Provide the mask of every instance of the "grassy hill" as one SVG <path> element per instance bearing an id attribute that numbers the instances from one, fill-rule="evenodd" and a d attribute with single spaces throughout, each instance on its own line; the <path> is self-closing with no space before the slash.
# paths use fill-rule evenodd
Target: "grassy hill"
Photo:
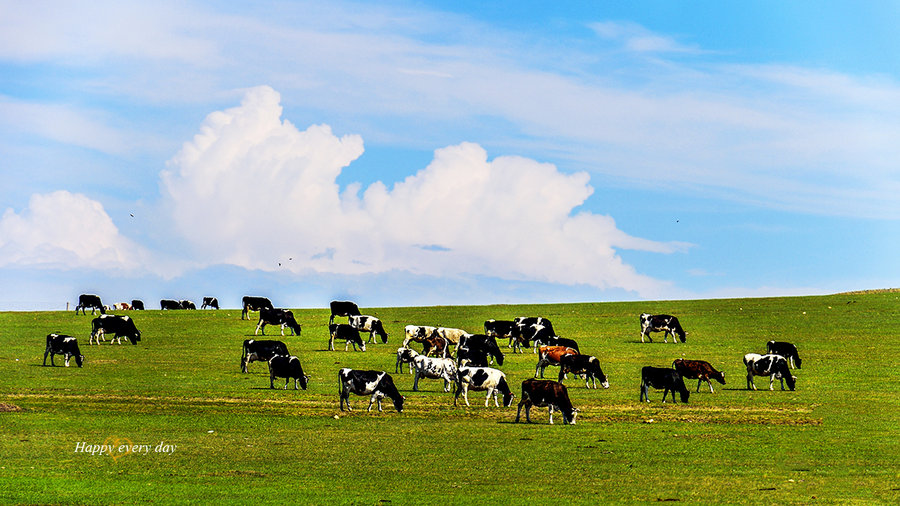
<path id="1" fill-rule="evenodd" d="M 606 503 L 670 501 L 720 503 L 899 502 L 900 498 L 900 390 L 897 365 L 900 360 L 900 293 L 886 292 L 786 298 L 475 307 L 361 308 L 385 321 L 390 343 L 369 346 L 368 352 L 326 351 L 328 310 L 295 310 L 303 335 L 282 337 L 311 377 L 309 391 L 270 390 L 266 364 L 251 363 L 249 375 L 240 373 L 241 342 L 254 334 L 255 322 L 241 321 L 238 311 L 130 312 L 144 336 L 140 345 L 87 346 L 91 317 L 67 312 L 0 312 L 0 500 L 13 503 L 175 503 L 179 502 L 412 504 L 445 501 L 453 503 Z M 578 379 L 567 380 L 570 396 L 580 412 L 576 426 L 548 425 L 545 408 L 531 411 L 536 424 L 514 423 L 520 382 L 534 374 L 535 354 L 508 354 L 504 367 L 517 397 L 512 408 L 484 408 L 483 393 L 470 392 L 471 407 L 456 407 L 437 381 L 423 379 L 421 392 L 412 392 L 412 376 L 394 373 L 395 354 L 406 324 L 437 325 L 480 331 L 485 319 L 511 319 L 516 316 L 550 317 L 558 334 L 579 341 L 582 352 L 598 356 L 612 386 L 607 390 L 587 390 Z M 661 404 L 661 392 L 652 393 L 649 405 L 638 402 L 641 366 L 668 366 L 678 357 L 707 360 L 725 373 L 727 382 L 712 394 L 689 380 L 690 404 Z M 342 367 L 388 370 L 408 401 L 400 415 L 387 402 L 384 413 L 366 412 L 367 398 L 353 396 L 354 413 L 338 410 L 337 370 Z M 795 342 L 804 360 L 795 391 L 768 391 L 766 377 L 755 380 L 760 391 L 747 391 L 742 355 L 762 351 L 771 339 Z M 688 332 L 687 343 L 640 343 L 638 317 L 641 312 L 676 314 Z M 86 359 L 84 368 L 41 367 L 46 335 L 54 331 L 77 336 Z M 117 448 L 110 456 L 77 450 L 106 444 Z M 130 453 L 117 451 L 122 445 L 146 446 Z"/>

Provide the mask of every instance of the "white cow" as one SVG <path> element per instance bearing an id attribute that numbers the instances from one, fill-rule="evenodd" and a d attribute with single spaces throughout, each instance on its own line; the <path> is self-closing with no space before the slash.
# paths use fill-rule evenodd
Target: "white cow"
<path id="1" fill-rule="evenodd" d="M 418 382 L 420 378 L 439 379 L 443 379 L 445 383 L 444 388 L 444 392 L 449 392 L 451 383 L 456 382 L 458 373 L 457 365 L 454 360 L 449 358 L 429 357 L 420 354 L 414 357 L 412 364 L 415 370 L 415 374 L 413 390 L 418 392 Z"/>
<path id="2" fill-rule="evenodd" d="M 514 395 L 511 391 L 507 382 L 505 373 L 497 369 L 486 367 L 460 367 L 458 373 L 458 388 L 454 400 L 455 406 L 460 395 L 463 396 L 467 406 L 470 406 L 467 397 L 467 393 L 470 388 L 477 391 L 486 391 L 485 407 L 488 407 L 491 396 L 494 399 L 495 407 L 499 407 L 497 396 L 498 392 L 503 394 L 503 403 L 504 407 L 509 407 L 513 401 Z"/>

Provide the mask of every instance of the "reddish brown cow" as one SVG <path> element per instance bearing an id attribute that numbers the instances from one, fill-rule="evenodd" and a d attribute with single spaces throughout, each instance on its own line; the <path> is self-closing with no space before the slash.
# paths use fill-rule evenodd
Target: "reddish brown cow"
<path id="1" fill-rule="evenodd" d="M 538 371 L 540 371 L 540 377 L 544 378 L 544 369 L 550 365 L 559 366 L 562 356 L 572 354 L 578 354 L 578 351 L 565 346 L 541 346 L 539 349 L 539 359 L 537 363 L 534 377 L 538 377 Z"/>
<path id="2" fill-rule="evenodd" d="M 692 379 L 698 379 L 697 393 L 703 380 L 708 383 L 711 393 L 714 392 L 710 379 L 714 379 L 721 384 L 726 384 L 723 373 L 714 369 L 708 362 L 700 360 L 692 360 L 676 359 L 673 363 L 674 368 L 683 378 Z"/>

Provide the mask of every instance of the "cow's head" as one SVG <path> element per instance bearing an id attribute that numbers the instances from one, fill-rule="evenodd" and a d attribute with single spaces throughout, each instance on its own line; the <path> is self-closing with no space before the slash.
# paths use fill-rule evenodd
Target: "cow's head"
<path id="1" fill-rule="evenodd" d="M 511 391 L 503 395 L 503 406 L 506 407 L 510 407 L 515 397 L 515 396 Z"/>
<path id="2" fill-rule="evenodd" d="M 725 385 L 726 383 L 724 375 L 724 373 L 719 371 L 714 371 L 710 376 L 711 378 L 716 380 L 717 381 L 721 384 Z"/>
<path id="3" fill-rule="evenodd" d="M 302 373 L 299 379 L 299 383 L 300 387 L 304 390 L 308 390 L 307 389 L 309 378 L 310 377 Z"/>
<path id="4" fill-rule="evenodd" d="M 794 391 L 795 389 L 797 377 L 789 374 L 784 377 L 787 382 L 788 386 L 791 391 Z"/>
<path id="5" fill-rule="evenodd" d="M 798 369 L 801 368 L 802 361 L 799 356 L 795 356 L 794 359 L 795 364 Z"/>
<path id="6" fill-rule="evenodd" d="M 690 394 L 689 390 L 683 384 L 679 385 L 680 391 L 680 397 L 682 402 L 684 403 L 688 403 Z"/>
<path id="7" fill-rule="evenodd" d="M 137 345 L 137 342 L 141 340 L 141 335 L 140 331 L 136 331 L 133 335 L 129 335 L 128 338 L 132 345 Z"/>
<path id="8" fill-rule="evenodd" d="M 578 415 L 579 411 L 577 408 L 573 408 L 571 413 L 567 414 L 563 411 L 563 424 L 574 425 L 576 424 L 577 413 Z"/>
<path id="9" fill-rule="evenodd" d="M 75 360 L 78 367 L 82 367 L 82 366 L 84 362 L 84 357 L 82 354 L 78 353 L 79 354 L 74 355 Z"/>
<path id="10" fill-rule="evenodd" d="M 402 412 L 405 399 L 405 397 L 401 395 L 399 395 L 392 399 L 393 401 L 394 406 L 397 412 Z"/>

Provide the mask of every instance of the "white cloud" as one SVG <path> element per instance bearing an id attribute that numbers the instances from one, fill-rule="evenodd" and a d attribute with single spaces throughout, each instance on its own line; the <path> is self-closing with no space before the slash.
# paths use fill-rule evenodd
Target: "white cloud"
<path id="1" fill-rule="evenodd" d="M 143 249 L 121 235 L 101 204 L 83 195 L 61 190 L 46 194 L 34 194 L 30 199 L 27 209 L 18 214 L 10 207 L 0 218 L 0 267 L 23 266 L 69 269 L 88 268 L 106 270 L 124 270 L 128 271 L 141 269 L 147 256 Z"/>
<path id="2" fill-rule="evenodd" d="M 274 270 L 279 264 L 292 270 L 344 274 L 377 273 L 397 270 L 436 276 L 472 275 L 629 289 L 648 296 L 659 292 L 664 283 L 639 274 L 616 254 L 617 247 L 668 253 L 685 248 L 684 244 L 661 243 L 632 237 L 617 229 L 612 218 L 585 212 L 572 213 L 593 192 L 586 173 L 562 174 L 553 165 L 511 155 L 488 160 L 486 151 L 476 144 L 466 143 L 437 150 L 431 164 L 389 189 L 378 181 L 364 190 L 356 183 L 341 193 L 335 181 L 341 170 L 363 153 L 362 139 L 357 136 L 336 137 L 327 126 L 317 125 L 302 131 L 281 118 L 280 94 L 266 86 L 250 89 L 239 107 L 210 114 L 193 140 L 185 144 L 161 176 L 164 198 L 179 231 L 195 245 L 198 256 L 210 263 L 230 263 L 252 269 Z"/>

